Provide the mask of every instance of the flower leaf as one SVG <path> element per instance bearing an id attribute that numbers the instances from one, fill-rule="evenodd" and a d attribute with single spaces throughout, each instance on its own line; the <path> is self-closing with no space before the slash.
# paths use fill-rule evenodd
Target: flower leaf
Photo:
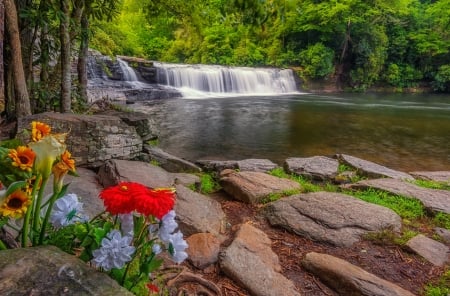
<path id="1" fill-rule="evenodd" d="M 162 259 L 157 258 L 153 257 L 153 259 L 148 262 L 141 264 L 140 269 L 141 274 L 148 274 L 156 270 L 162 265 L 163 261 Z"/>
<path id="2" fill-rule="evenodd" d="M 11 183 L 6 192 L 6 196 L 7 196 L 16 191 L 26 186 L 27 184 L 27 182 L 25 181 L 18 181 Z"/>

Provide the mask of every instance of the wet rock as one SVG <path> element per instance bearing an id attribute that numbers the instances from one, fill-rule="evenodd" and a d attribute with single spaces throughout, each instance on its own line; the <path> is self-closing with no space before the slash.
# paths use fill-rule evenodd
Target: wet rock
<path id="1" fill-rule="evenodd" d="M 260 172 L 247 172 L 249 171 L 238 172 L 231 170 L 224 170 L 221 174 L 220 183 L 224 191 L 225 191 L 236 199 L 244 202 L 253 204 L 260 203 L 270 194 L 280 193 L 287 191 L 299 190 L 300 186 L 297 182 L 290 180 L 273 176 Z"/>
<path id="2" fill-rule="evenodd" d="M 225 215 L 221 207 L 220 203 L 213 199 L 201 194 L 195 192 L 181 185 L 176 185 L 177 197 L 175 208 L 177 214 L 177 218 L 181 230 L 186 237 L 196 233 L 209 233 L 218 236 L 223 232 L 225 224 Z"/>
<path id="3" fill-rule="evenodd" d="M 210 172 L 214 172 L 218 174 L 222 171 L 226 169 L 238 169 L 238 161 L 232 160 L 220 161 L 222 160 L 197 160 L 196 163 L 203 168 L 203 170 Z"/>
<path id="4" fill-rule="evenodd" d="M 450 191 L 424 188 L 401 180 L 386 178 L 382 179 L 363 180 L 349 186 L 352 188 L 374 188 L 407 197 L 420 200 L 426 209 L 432 212 L 442 212 L 450 214 Z"/>
<path id="5" fill-rule="evenodd" d="M 421 234 L 419 234 L 408 241 L 406 245 L 410 248 L 416 253 L 423 257 L 428 261 L 437 266 L 444 266 L 449 260 L 450 249 L 445 245 L 441 243 L 431 239 Z"/>
<path id="6" fill-rule="evenodd" d="M 433 181 L 445 184 L 450 185 L 450 171 L 416 171 L 414 172 L 410 172 L 411 175 L 418 179 L 427 180 Z"/>
<path id="7" fill-rule="evenodd" d="M 100 168 L 98 174 L 99 181 L 105 188 L 111 186 L 118 184 L 120 182 L 137 182 L 152 188 L 161 187 L 171 187 L 174 183 L 174 176 L 170 173 L 159 167 L 146 163 L 138 161 L 118 160 L 107 160 Z"/>
<path id="8" fill-rule="evenodd" d="M 341 162 L 352 167 L 356 168 L 359 173 L 368 177 L 373 178 L 380 178 L 385 177 L 397 179 L 410 180 L 415 180 L 412 176 L 406 173 L 394 170 L 378 164 L 352 156 L 343 154 L 336 155 Z"/>
<path id="9" fill-rule="evenodd" d="M 325 283 L 341 295 L 362 295 L 373 296 L 377 295 L 392 296 L 413 296 L 414 294 L 390 282 L 380 278 L 344 260 L 330 255 L 311 252 L 306 255 L 302 262 L 303 267 L 321 279 Z"/>
<path id="10" fill-rule="evenodd" d="M 339 163 L 337 160 L 333 159 L 323 156 L 312 156 L 314 157 L 300 158 L 290 158 L 286 159 L 285 164 L 285 168 L 287 172 L 292 173 L 312 179 L 321 181 L 334 179 L 338 172 Z"/>
<path id="11" fill-rule="evenodd" d="M 317 241 L 329 243 L 338 246 L 349 246 L 358 241 L 363 234 L 372 231 L 379 231 L 385 229 L 392 229 L 397 232 L 401 226 L 401 219 L 396 213 L 389 209 L 378 205 L 368 203 L 344 194 L 325 192 L 313 192 L 315 193 L 299 194 L 282 198 L 267 205 L 264 211 L 266 217 L 271 225 L 282 227 L 297 234 Z"/>
<path id="12" fill-rule="evenodd" d="M 271 249 L 271 241 L 264 232 L 248 224 L 243 224 L 237 233 L 231 245 L 220 254 L 220 265 L 224 273 L 234 280 L 246 289 L 253 295 L 264 296 L 283 295 L 287 296 L 300 295 L 296 290 L 294 284 L 280 273 L 281 269 L 277 255 Z"/>
<path id="13" fill-rule="evenodd" d="M 149 154 L 151 160 L 157 161 L 159 166 L 166 170 L 170 172 L 188 172 L 197 173 L 201 172 L 201 168 L 193 163 L 170 154 L 157 147 L 155 147 L 148 145 L 144 145 L 144 152 Z"/>
<path id="14" fill-rule="evenodd" d="M 186 240 L 189 246 L 186 251 L 189 255 L 188 259 L 196 268 L 203 269 L 216 262 L 217 262 L 220 249 L 220 241 L 215 235 L 208 233 L 198 233 L 189 236 Z"/>
<path id="15" fill-rule="evenodd" d="M 52 246 L 44 246 L 46 247 L 23 248 L 0 251 L 0 295 L 70 295 L 77 296 L 100 295 L 133 295 L 104 273 L 99 272 L 91 268 L 84 262 Z"/>

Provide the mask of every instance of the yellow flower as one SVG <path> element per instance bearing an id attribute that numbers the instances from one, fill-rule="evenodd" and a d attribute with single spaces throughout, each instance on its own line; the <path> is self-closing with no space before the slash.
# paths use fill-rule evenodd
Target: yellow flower
<path id="1" fill-rule="evenodd" d="M 36 121 L 34 121 L 31 123 L 32 129 L 32 140 L 36 142 L 40 140 L 45 136 L 49 135 L 51 131 L 51 127 L 44 123 Z"/>
<path id="2" fill-rule="evenodd" d="M 42 174 L 43 179 L 46 179 L 50 176 L 54 162 L 59 156 L 63 154 L 66 149 L 65 140 L 67 134 L 53 134 L 47 136 L 43 138 L 37 142 L 33 142 L 29 143 L 30 148 L 36 153 L 35 168 L 36 172 Z"/>
<path id="3" fill-rule="evenodd" d="M 0 215 L 5 216 L 9 216 L 15 218 L 19 218 L 23 216 L 26 212 L 31 203 L 31 200 L 26 193 L 19 189 L 10 194 L 3 203 L 0 207 Z"/>
<path id="4" fill-rule="evenodd" d="M 15 149 L 11 149 L 8 155 L 12 160 L 12 165 L 26 171 L 30 172 L 32 169 L 34 161 L 36 156 L 32 149 L 29 148 L 25 146 L 19 146 Z"/>

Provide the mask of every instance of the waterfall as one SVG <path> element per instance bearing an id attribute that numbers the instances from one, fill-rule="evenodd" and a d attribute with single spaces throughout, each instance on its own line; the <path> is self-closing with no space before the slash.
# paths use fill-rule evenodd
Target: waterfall
<path id="1" fill-rule="evenodd" d="M 133 68 L 129 66 L 127 62 L 119 58 L 117 58 L 117 60 L 121 69 L 123 73 L 123 80 L 126 81 L 138 81 L 137 75 L 136 74 Z"/>
<path id="2" fill-rule="evenodd" d="M 266 68 L 232 67 L 228 67 L 213 65 L 191 65 L 179 64 L 157 63 L 153 63 L 157 69 L 158 83 L 167 85 L 187 91 L 220 94 L 247 95 L 256 95 L 279 94 L 293 93 L 298 91 L 292 70 L 288 69 Z"/>

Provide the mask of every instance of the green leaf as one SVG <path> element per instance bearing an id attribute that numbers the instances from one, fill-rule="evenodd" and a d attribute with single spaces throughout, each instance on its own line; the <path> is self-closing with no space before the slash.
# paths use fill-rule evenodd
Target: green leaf
<path id="1" fill-rule="evenodd" d="M 27 182 L 25 181 L 15 181 L 17 182 L 13 182 L 8 188 L 6 192 L 6 196 L 7 196 L 19 189 L 20 189 L 26 186 L 27 184 Z"/>

